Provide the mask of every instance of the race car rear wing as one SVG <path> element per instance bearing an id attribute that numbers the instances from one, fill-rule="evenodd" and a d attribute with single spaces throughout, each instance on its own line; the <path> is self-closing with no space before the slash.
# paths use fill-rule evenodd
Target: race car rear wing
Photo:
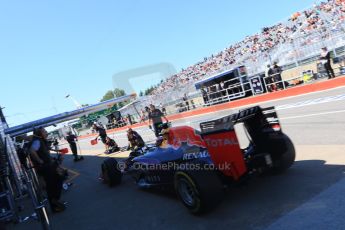
<path id="1" fill-rule="evenodd" d="M 221 118 L 205 122 L 200 123 L 200 128 L 202 133 L 219 132 L 228 130 L 233 128 L 233 124 L 244 123 L 251 123 L 245 126 L 255 126 L 263 131 L 266 129 L 270 129 L 276 131 L 281 131 L 280 123 L 276 112 L 275 107 L 262 108 L 259 106 L 252 107 L 241 110 L 237 113 L 232 114 Z M 256 123 L 250 122 L 251 120 Z"/>

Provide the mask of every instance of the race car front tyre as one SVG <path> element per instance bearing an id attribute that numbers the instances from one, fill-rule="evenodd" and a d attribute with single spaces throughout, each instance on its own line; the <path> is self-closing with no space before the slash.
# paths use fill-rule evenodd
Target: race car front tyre
<path id="1" fill-rule="evenodd" d="M 215 171 L 198 170 L 186 170 L 182 171 L 176 171 L 174 181 L 175 190 L 182 203 L 185 205 L 192 214 L 200 214 L 205 213 L 211 210 L 220 203 L 224 195 L 223 185 L 219 177 Z"/>
<path id="2" fill-rule="evenodd" d="M 295 149 L 293 144 L 291 140 L 287 135 L 283 134 L 282 135 L 281 140 L 283 141 L 286 147 L 285 152 L 281 153 L 274 159 L 273 160 L 273 166 L 270 171 L 270 172 L 274 174 L 278 174 L 283 172 L 287 170 L 287 169 L 291 167 L 295 160 Z M 276 149 L 277 153 L 279 152 L 278 148 L 277 150 Z"/>
<path id="3" fill-rule="evenodd" d="M 112 158 L 105 159 L 101 167 L 102 171 L 103 181 L 111 187 L 120 184 L 122 179 L 122 174 L 119 168 L 119 165 L 116 159 Z"/>

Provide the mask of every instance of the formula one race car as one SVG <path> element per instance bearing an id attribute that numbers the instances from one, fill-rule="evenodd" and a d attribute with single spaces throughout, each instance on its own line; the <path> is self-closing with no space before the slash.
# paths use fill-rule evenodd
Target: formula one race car
<path id="1" fill-rule="evenodd" d="M 218 119 L 201 123 L 199 131 L 187 126 L 174 127 L 162 130 L 162 139 L 159 146 L 138 152 L 132 152 L 129 158 L 122 162 L 112 158 L 106 159 L 102 165 L 102 171 L 105 182 L 112 186 L 120 184 L 122 176 L 126 174 L 132 175 L 137 185 L 142 188 L 165 187 L 174 188 L 182 203 L 194 214 L 198 214 L 208 211 L 220 202 L 223 196 L 224 190 L 227 186 L 241 182 L 250 175 L 266 173 L 282 173 L 293 164 L 295 159 L 295 150 L 292 142 L 282 131 L 274 107 L 264 109 L 257 106 L 242 110 L 237 113 Z M 234 125 L 242 122 L 250 142 L 248 147 L 241 149 L 235 132 Z"/>

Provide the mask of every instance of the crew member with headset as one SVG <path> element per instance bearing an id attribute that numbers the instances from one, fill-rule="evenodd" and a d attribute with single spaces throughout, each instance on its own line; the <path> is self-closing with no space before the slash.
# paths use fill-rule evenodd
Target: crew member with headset
<path id="1" fill-rule="evenodd" d="M 31 142 L 29 152 L 34 165 L 37 170 L 37 173 L 43 177 L 46 185 L 46 190 L 51 208 L 53 212 L 60 212 L 65 210 L 66 206 L 60 200 L 63 181 L 63 178 L 58 174 L 57 169 L 57 164 L 52 161 L 49 150 L 50 150 L 49 145 L 47 141 L 48 132 L 43 128 L 36 128 L 33 133 L 33 138 Z"/>
<path id="2" fill-rule="evenodd" d="M 152 122 L 154 130 L 156 137 L 158 137 L 160 132 L 162 128 L 161 127 L 163 123 L 162 118 L 163 117 L 167 123 L 168 121 L 168 120 L 165 116 L 159 109 L 155 108 L 155 106 L 151 104 L 150 106 L 149 119 L 149 125 L 150 129 L 152 129 L 151 122 Z"/>

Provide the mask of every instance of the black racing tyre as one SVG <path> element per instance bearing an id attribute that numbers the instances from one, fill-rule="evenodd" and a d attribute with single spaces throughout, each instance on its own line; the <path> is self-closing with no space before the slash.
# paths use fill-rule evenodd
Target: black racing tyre
<path id="1" fill-rule="evenodd" d="M 271 173 L 276 174 L 282 173 L 292 166 L 295 160 L 296 155 L 294 146 L 291 140 L 286 134 L 282 134 L 282 135 L 279 139 L 285 144 L 286 148 L 284 152 L 280 153 L 278 149 L 277 149 L 275 154 L 279 156 L 274 156 L 272 160 L 273 162 L 273 166 L 270 171 Z"/>
<path id="2" fill-rule="evenodd" d="M 102 167 L 102 173 L 104 181 L 107 184 L 111 187 L 120 184 L 122 180 L 122 174 L 119 168 L 119 165 L 116 159 L 112 158 L 109 158 L 105 160 L 104 161 L 101 167 Z"/>
<path id="3" fill-rule="evenodd" d="M 174 182 L 175 190 L 179 198 L 184 205 L 193 214 L 200 214 L 205 213 L 211 210 L 220 203 L 224 196 L 224 192 L 223 185 L 216 171 L 210 170 L 185 170 L 183 171 L 176 171 L 174 178 Z"/>

